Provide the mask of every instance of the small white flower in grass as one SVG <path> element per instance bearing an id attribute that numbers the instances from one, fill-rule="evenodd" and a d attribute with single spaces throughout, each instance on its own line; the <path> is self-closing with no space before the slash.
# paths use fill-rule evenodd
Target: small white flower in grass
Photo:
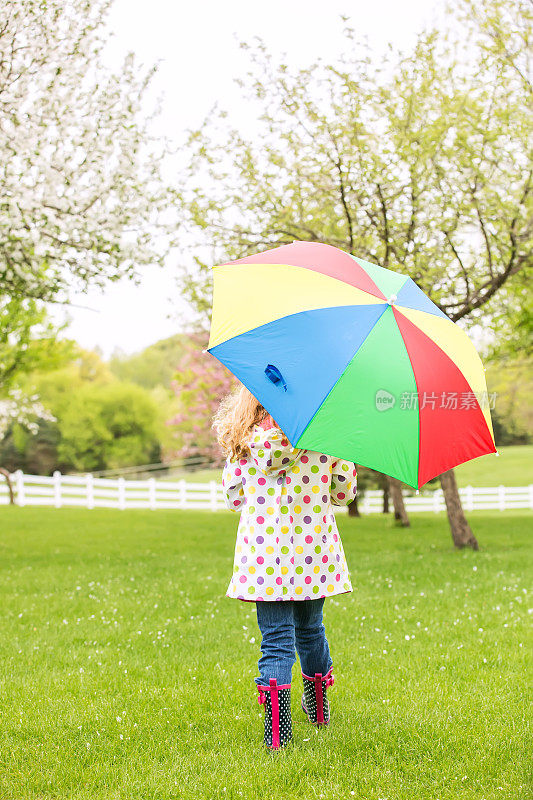
<path id="1" fill-rule="evenodd" d="M 477 571 L 477 566 L 473 566 L 473 571 Z"/>
<path id="2" fill-rule="evenodd" d="M 410 636 L 409 635 L 405 635 L 405 640 L 409 641 L 410 640 Z"/>
<path id="3" fill-rule="evenodd" d="M 250 641 L 250 643 L 254 644 L 256 640 L 255 641 L 255 637 L 251 637 L 249 641 Z"/>

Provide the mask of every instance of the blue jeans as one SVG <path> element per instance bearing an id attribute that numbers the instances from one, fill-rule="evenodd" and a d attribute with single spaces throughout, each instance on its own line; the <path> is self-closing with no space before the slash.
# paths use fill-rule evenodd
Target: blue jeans
<path id="1" fill-rule="evenodd" d="M 262 636 L 261 650 L 262 655 L 258 662 L 260 675 L 254 679 L 257 685 L 269 685 L 269 680 L 275 678 L 279 684 L 291 684 L 292 668 L 296 660 L 296 648 L 303 673 L 312 676 L 316 673 L 326 674 L 332 666 L 332 662 L 322 617 L 325 597 L 311 600 L 295 601 L 256 601 L 257 619 Z"/>

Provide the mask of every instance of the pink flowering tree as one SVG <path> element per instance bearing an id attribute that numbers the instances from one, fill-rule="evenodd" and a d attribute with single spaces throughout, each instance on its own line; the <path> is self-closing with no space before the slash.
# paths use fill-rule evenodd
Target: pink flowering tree
<path id="1" fill-rule="evenodd" d="M 190 333 L 181 359 L 177 366 L 176 378 L 170 384 L 178 399 L 180 407 L 179 413 L 165 423 L 174 427 L 177 446 L 172 456 L 177 459 L 188 459 L 192 463 L 220 467 L 224 461 L 223 453 L 216 441 L 215 433 L 211 426 L 213 417 L 223 396 L 230 392 L 238 381 L 231 372 L 209 353 L 203 351 L 207 346 L 209 335 L 202 331 Z"/>

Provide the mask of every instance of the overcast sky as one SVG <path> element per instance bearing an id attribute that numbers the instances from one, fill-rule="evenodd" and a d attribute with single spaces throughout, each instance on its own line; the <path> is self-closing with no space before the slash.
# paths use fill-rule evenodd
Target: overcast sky
<path id="1" fill-rule="evenodd" d="M 127 51 L 134 51 L 145 66 L 161 61 L 153 86 L 153 93 L 163 96 L 162 113 L 157 125 L 164 134 L 179 142 L 186 129 L 199 125 L 216 100 L 229 111 L 233 123 L 246 125 L 247 109 L 233 80 L 247 70 L 246 57 L 237 43 L 259 35 L 274 54 L 286 53 L 286 63 L 294 67 L 304 66 L 318 57 L 333 60 L 344 47 L 342 15 L 350 17 L 350 24 L 359 36 L 366 36 L 376 53 L 382 52 L 389 41 L 402 48 L 411 46 L 418 29 L 442 16 L 444 0 L 354 0 L 271 0 L 264 4 L 241 0 L 200 0 L 195 3 L 178 0 L 116 0 L 110 19 L 111 38 L 107 53 L 109 64 L 118 67 Z M 67 309 L 49 305 L 50 312 L 58 322 L 70 317 L 71 321 L 63 335 L 75 339 L 85 348 L 100 347 L 107 358 L 117 347 L 129 354 L 181 330 L 188 317 L 187 307 L 180 297 L 175 282 L 175 255 L 166 269 L 146 270 L 140 287 L 125 280 L 109 286 L 103 293 L 98 291 L 72 296 L 73 305 Z"/>

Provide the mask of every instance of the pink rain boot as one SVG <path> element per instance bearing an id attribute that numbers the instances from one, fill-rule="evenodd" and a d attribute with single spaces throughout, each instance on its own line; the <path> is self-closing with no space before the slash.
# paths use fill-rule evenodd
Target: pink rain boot
<path id="1" fill-rule="evenodd" d="M 330 714 L 329 703 L 327 697 L 327 687 L 334 685 L 334 678 L 331 668 L 325 676 L 317 672 L 313 678 L 302 673 L 304 689 L 304 693 L 302 697 L 302 708 L 311 723 L 319 727 L 328 724 L 330 719 Z"/>
<path id="2" fill-rule="evenodd" d="M 264 743 L 270 749 L 278 749 L 286 745 L 292 738 L 291 699 L 291 684 L 278 685 L 276 679 L 270 679 L 269 686 L 258 685 L 259 696 L 257 701 L 264 706 L 265 712 L 264 735 Z"/>

